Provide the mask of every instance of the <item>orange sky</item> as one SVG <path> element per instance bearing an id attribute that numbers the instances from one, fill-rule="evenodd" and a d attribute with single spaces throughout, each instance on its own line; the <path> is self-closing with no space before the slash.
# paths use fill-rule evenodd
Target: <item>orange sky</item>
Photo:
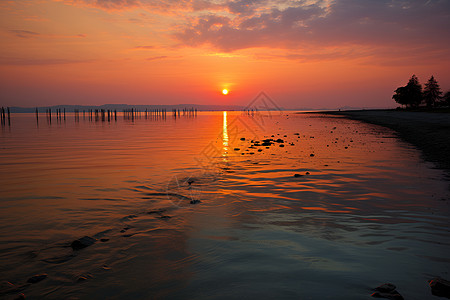
<path id="1" fill-rule="evenodd" d="M 62 104 L 98 105 L 110 103 L 145 104 L 178 104 L 182 103 L 247 105 L 261 90 L 267 92 L 279 106 L 284 108 L 391 107 L 396 106 L 391 97 L 397 87 L 405 84 L 412 74 L 416 74 L 422 84 L 433 74 L 445 92 L 450 88 L 450 1 L 442 0 L 407 1 L 391 0 L 351 0 L 295 1 L 273 0 L 69 0 L 2 0 L 0 7 L 0 106 L 38 106 Z M 222 88 L 228 88 L 231 92 L 226 96 L 221 95 Z"/>

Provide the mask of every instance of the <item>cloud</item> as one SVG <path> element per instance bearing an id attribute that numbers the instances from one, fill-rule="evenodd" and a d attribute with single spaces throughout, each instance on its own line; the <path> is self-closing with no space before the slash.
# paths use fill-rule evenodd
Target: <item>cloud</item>
<path id="1" fill-rule="evenodd" d="M 39 33 L 31 31 L 25 30 L 9 30 L 9 32 L 13 34 L 17 37 L 22 38 L 30 38 L 35 37 L 40 35 Z"/>
<path id="2" fill-rule="evenodd" d="M 151 57 L 146 59 L 146 60 L 151 61 L 155 60 L 159 60 L 164 59 L 169 57 L 167 56 L 154 56 L 156 57 Z"/>
<path id="3" fill-rule="evenodd" d="M 0 65 L 26 66 L 31 66 L 54 65 L 69 64 L 88 63 L 92 61 L 93 60 L 83 60 L 61 59 L 53 58 L 49 59 L 45 59 L 23 58 L 12 58 L 0 57 Z"/>
<path id="4" fill-rule="evenodd" d="M 148 10 L 154 12 L 169 14 L 176 10 L 190 10 L 196 7 L 210 7 L 209 1 L 192 0 L 54 0 L 63 2 L 66 4 L 84 6 L 92 7 L 108 11 L 130 10 L 139 8 Z"/>
<path id="5" fill-rule="evenodd" d="M 88 6 L 95 7 L 107 10 L 119 10 L 130 9 L 141 6 L 140 5 L 140 1 L 138 0 L 62 0 L 63 2 L 67 4 L 84 5 Z"/>
<path id="6" fill-rule="evenodd" d="M 306 45 L 321 47 L 326 46 L 353 45 L 380 46 L 384 45 L 399 46 L 426 44 L 448 47 L 449 42 L 447 38 L 450 26 L 450 1 L 434 0 L 403 1 L 393 0 L 336 0 L 332 2 L 320 1 L 313 2 L 299 1 L 273 1 L 242 0 L 238 1 L 228 1 L 227 5 L 230 15 L 220 15 L 216 13 L 203 14 L 195 18 L 191 18 L 176 30 L 174 36 L 181 44 L 194 47 L 204 45 L 209 45 L 221 51 L 229 52 L 241 49 L 259 47 L 282 48 L 294 49 Z"/>
<path id="7" fill-rule="evenodd" d="M 131 49 L 142 50 L 151 50 L 157 48 L 154 46 L 149 45 L 145 46 L 137 46 Z"/>

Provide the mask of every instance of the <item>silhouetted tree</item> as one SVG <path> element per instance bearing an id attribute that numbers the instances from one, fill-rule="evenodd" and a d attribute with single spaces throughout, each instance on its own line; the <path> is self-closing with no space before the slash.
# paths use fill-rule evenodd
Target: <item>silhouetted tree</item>
<path id="1" fill-rule="evenodd" d="M 406 86 L 397 88 L 394 95 L 392 97 L 396 102 L 402 105 L 417 107 L 422 101 L 422 88 L 416 76 L 412 75 L 408 82 Z"/>
<path id="2" fill-rule="evenodd" d="M 448 91 L 444 94 L 443 99 L 443 105 L 450 106 L 450 91 Z"/>
<path id="3" fill-rule="evenodd" d="M 392 97 L 395 101 L 401 105 L 403 105 L 407 106 L 409 103 L 409 99 L 407 98 L 406 91 L 406 87 L 400 87 L 395 90 L 395 94 Z"/>
<path id="4" fill-rule="evenodd" d="M 431 77 L 425 85 L 423 93 L 423 97 L 426 103 L 427 107 L 431 108 L 432 107 L 436 106 L 436 102 L 441 98 L 442 92 L 439 85 L 435 79 L 434 80 L 434 76 L 431 76 Z"/>

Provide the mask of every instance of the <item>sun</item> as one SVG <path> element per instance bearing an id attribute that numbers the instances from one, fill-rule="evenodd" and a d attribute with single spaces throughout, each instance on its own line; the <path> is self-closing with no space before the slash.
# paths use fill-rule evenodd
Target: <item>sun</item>
<path id="1" fill-rule="evenodd" d="M 223 95 L 227 95 L 229 93 L 228 89 L 223 89 L 222 92 Z"/>

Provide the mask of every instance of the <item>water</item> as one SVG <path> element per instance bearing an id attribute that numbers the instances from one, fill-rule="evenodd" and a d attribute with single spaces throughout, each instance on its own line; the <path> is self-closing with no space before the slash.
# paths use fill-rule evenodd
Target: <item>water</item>
<path id="1" fill-rule="evenodd" d="M 288 113 L 244 115 L 239 112 L 203 112 L 194 117 L 125 119 L 97 122 L 68 115 L 66 120 L 48 122 L 42 115 L 37 125 L 34 115 L 14 115 L 11 126 L 2 127 L 0 134 L 0 242 L 0 264 L 1 296 L 14 297 L 22 291 L 28 299 L 147 299 L 151 298 L 198 299 L 262 298 L 267 299 L 370 299 L 371 289 L 384 282 L 393 282 L 405 299 L 433 299 L 426 280 L 436 277 L 449 278 L 449 230 L 448 185 L 442 172 L 422 160 L 419 151 L 395 137 L 395 133 L 387 129 L 337 117 Z M 75 252 L 70 246 L 71 242 L 84 236 L 97 238 L 96 244 Z M 285 143 L 250 148 L 254 141 L 267 138 L 283 139 Z M 48 274 L 47 278 L 37 284 L 26 284 L 27 278 L 40 273 Z"/>

